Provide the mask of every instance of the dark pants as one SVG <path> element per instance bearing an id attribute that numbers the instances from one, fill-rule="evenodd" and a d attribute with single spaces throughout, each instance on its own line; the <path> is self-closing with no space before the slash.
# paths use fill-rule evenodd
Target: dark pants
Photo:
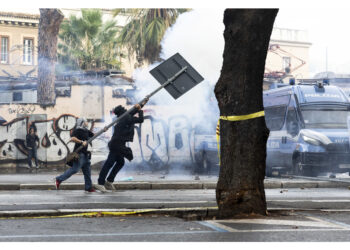
<path id="1" fill-rule="evenodd" d="M 27 148 L 29 149 L 28 154 L 28 163 L 29 167 L 32 167 L 32 159 L 33 157 L 35 161 L 35 165 L 38 166 L 37 153 L 37 148 L 35 147 L 31 148 Z"/>
<path id="2" fill-rule="evenodd" d="M 106 177 L 111 168 L 113 167 L 107 179 L 107 181 L 112 183 L 114 180 L 117 174 L 121 169 L 124 165 L 125 162 L 123 154 L 116 152 L 109 152 L 107 159 L 102 168 L 99 175 L 98 182 L 99 185 L 104 185 Z"/>
<path id="3" fill-rule="evenodd" d="M 82 153 L 80 153 L 79 156 L 79 160 L 74 162 L 72 167 L 67 170 L 61 175 L 55 178 L 59 181 L 62 182 L 63 182 L 74 174 L 76 174 L 81 168 L 84 175 L 85 185 L 85 190 L 89 190 L 92 188 L 91 173 L 91 169 L 90 167 L 91 163 L 86 154 Z"/>

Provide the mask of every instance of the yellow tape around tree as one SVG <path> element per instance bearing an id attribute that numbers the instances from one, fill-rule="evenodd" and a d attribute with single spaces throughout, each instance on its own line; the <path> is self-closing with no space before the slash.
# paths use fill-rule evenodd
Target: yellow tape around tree
<path id="1" fill-rule="evenodd" d="M 220 152 L 220 120 L 235 121 L 240 121 L 245 120 L 252 119 L 264 116 L 265 115 L 264 111 L 259 111 L 261 112 L 258 112 L 246 115 L 234 116 L 220 116 L 220 118 L 218 121 L 216 131 L 216 135 L 218 151 L 219 165 L 221 165 Z"/>

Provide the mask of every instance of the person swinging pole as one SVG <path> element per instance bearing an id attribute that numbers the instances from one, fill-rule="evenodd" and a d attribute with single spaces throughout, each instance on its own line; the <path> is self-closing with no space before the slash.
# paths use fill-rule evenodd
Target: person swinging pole
<path id="1" fill-rule="evenodd" d="M 180 97 L 205 79 L 178 53 L 176 54 L 166 60 L 150 71 L 150 73 L 161 85 L 150 93 L 141 101 L 128 110 L 120 105 L 115 108 L 113 112 L 117 115 L 117 119 L 103 128 L 86 141 L 90 143 L 96 138 L 106 131 L 115 124 L 115 130 L 112 138 L 109 144 L 110 151 L 106 161 L 100 173 L 98 180 L 98 184 L 92 185 L 97 189 L 103 192 L 106 192 L 105 184 L 110 189 L 115 190 L 113 183 L 115 177 L 124 164 L 124 158 L 132 160 L 133 156 L 130 148 L 126 147 L 126 142 L 133 140 L 134 132 L 134 123 L 143 123 L 143 113 L 141 110 L 143 106 L 147 103 L 149 99 L 161 90 L 164 89 L 175 99 Z M 81 145 L 71 153 L 66 156 L 66 164 L 79 160 L 80 156 L 79 153 L 85 146 Z M 107 178 L 107 183 L 105 179 L 109 170 L 115 165 L 116 165 L 109 176 Z M 139 117 L 134 117 L 135 113 L 139 113 Z"/>
<path id="2" fill-rule="evenodd" d="M 130 162 L 133 158 L 133 154 L 131 148 L 127 147 L 126 144 L 128 142 L 132 142 L 134 135 L 134 123 L 142 123 L 144 120 L 142 108 L 140 104 L 135 104 L 133 111 L 123 117 L 120 122 L 115 125 L 114 130 L 113 136 L 108 144 L 109 149 L 109 153 L 107 159 L 104 164 L 99 174 L 98 184 L 93 184 L 94 188 L 102 192 L 107 192 L 107 188 L 109 190 L 116 191 L 116 190 L 113 184 L 115 178 L 118 173 L 123 167 L 125 162 L 124 158 L 128 159 Z M 122 106 L 120 105 L 114 108 L 113 113 L 119 117 L 124 114 L 127 110 Z M 133 116 L 138 112 L 138 118 Z M 145 101 L 142 106 L 146 103 Z M 107 178 L 108 172 L 109 174 Z"/>

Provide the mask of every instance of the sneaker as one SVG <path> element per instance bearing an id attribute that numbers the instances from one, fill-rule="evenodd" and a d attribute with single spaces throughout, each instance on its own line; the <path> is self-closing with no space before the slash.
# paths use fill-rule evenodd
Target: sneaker
<path id="1" fill-rule="evenodd" d="M 85 193 L 92 193 L 97 191 L 93 188 L 92 188 L 88 190 L 85 190 Z"/>
<path id="2" fill-rule="evenodd" d="M 39 165 L 36 165 L 35 168 L 38 169 L 40 168 Z"/>
<path id="3" fill-rule="evenodd" d="M 56 190 L 58 190 L 60 186 L 61 183 L 62 182 L 56 179 L 55 180 L 55 184 Z"/>
<path id="4" fill-rule="evenodd" d="M 93 184 L 93 187 L 98 190 L 102 192 L 103 193 L 107 192 L 106 188 L 102 185 L 97 184 Z"/>
<path id="5" fill-rule="evenodd" d="M 108 190 L 117 191 L 114 185 L 112 185 L 114 184 L 108 181 L 106 181 L 104 185 L 104 187 Z"/>

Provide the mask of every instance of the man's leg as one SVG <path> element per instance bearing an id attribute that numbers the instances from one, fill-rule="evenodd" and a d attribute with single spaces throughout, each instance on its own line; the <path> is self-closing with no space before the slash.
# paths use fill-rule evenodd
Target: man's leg
<path id="1" fill-rule="evenodd" d="M 31 169 L 32 166 L 32 162 L 33 150 L 30 148 L 28 152 L 28 164 Z"/>
<path id="2" fill-rule="evenodd" d="M 37 153 L 37 149 L 35 146 L 33 149 L 33 155 L 35 162 L 36 167 L 38 167 Z"/>
<path id="3" fill-rule="evenodd" d="M 109 171 L 113 166 L 116 160 L 115 154 L 111 152 L 110 151 L 106 161 L 103 166 L 101 170 L 99 175 L 98 182 L 99 185 L 103 185 L 105 184 L 105 180 L 107 175 Z"/>
<path id="4" fill-rule="evenodd" d="M 74 162 L 72 167 L 67 170 L 61 175 L 57 177 L 56 176 L 56 180 L 58 180 L 60 182 L 64 181 L 70 177 L 74 174 L 78 172 L 82 166 L 84 162 L 84 160 L 82 156 L 84 154 L 80 154 L 79 156 L 79 160 Z"/>
<path id="5" fill-rule="evenodd" d="M 116 156 L 116 163 L 112 170 L 111 171 L 107 179 L 108 182 L 113 183 L 115 178 L 117 174 L 121 169 L 124 165 L 125 162 L 124 157 L 118 154 Z"/>
<path id="6" fill-rule="evenodd" d="M 91 171 L 91 163 L 87 156 L 85 154 L 85 161 L 82 167 L 82 171 L 84 175 L 85 186 L 85 190 L 87 191 L 92 189 Z"/>

